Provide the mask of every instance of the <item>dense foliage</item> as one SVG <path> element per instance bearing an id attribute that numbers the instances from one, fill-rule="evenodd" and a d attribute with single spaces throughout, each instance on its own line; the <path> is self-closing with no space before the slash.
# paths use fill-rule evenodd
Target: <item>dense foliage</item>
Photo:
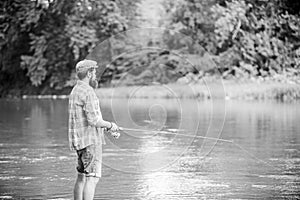
<path id="1" fill-rule="evenodd" d="M 0 44 L 1 58 L 0 68 L 1 94 L 9 93 L 11 88 L 23 90 L 27 87 L 30 91 L 34 90 L 37 92 L 45 93 L 51 90 L 60 90 L 64 88 L 68 82 L 75 63 L 80 59 L 84 58 L 91 49 L 100 41 L 115 33 L 122 31 L 126 29 L 125 19 L 121 16 L 121 12 L 115 1 L 111 0 L 93 1 L 95 0 L 38 0 L 34 1 L 14 0 L 5 0 L 1 2 L 1 40 Z"/>
<path id="2" fill-rule="evenodd" d="M 119 83 L 118 78 L 126 76 L 125 81 L 122 81 L 123 84 L 148 84 L 152 82 L 156 82 L 165 83 L 165 80 L 169 80 L 169 83 L 180 79 L 180 75 L 191 80 L 199 79 L 206 74 L 214 74 L 217 68 L 224 78 L 241 78 L 246 79 L 250 78 L 269 79 L 275 79 L 276 81 L 295 82 L 299 83 L 300 57 L 300 31 L 299 10 L 295 2 L 284 0 L 279 0 L 271 2 L 249 0 L 243 1 L 231 0 L 233 1 L 211 0 L 198 1 L 196 0 L 180 0 L 176 1 L 170 0 L 164 2 L 165 10 L 170 14 L 162 21 L 162 26 L 169 26 L 172 30 L 167 30 L 152 42 L 152 38 L 148 38 L 148 46 L 158 46 L 170 50 L 186 58 L 190 63 L 180 62 L 185 59 L 174 59 L 174 55 L 170 54 L 167 59 L 159 51 L 144 55 L 140 52 L 133 55 L 126 55 L 119 57 L 116 61 L 112 63 L 111 67 L 109 80 Z M 162 66 L 156 63 L 166 64 L 172 63 L 173 68 L 165 67 L 163 71 L 158 69 Z M 168 78 L 167 72 L 174 71 L 173 79 Z M 194 65 L 194 68 L 190 67 L 189 63 Z M 120 46 L 129 46 L 128 43 Z M 162 73 L 156 72 L 155 68 Z M 135 73 L 140 70 L 140 74 Z M 164 79 L 159 79 L 162 75 Z M 199 73 L 195 72 L 196 68 Z M 132 76 L 131 72 L 135 72 Z M 208 54 L 210 54 L 210 60 Z"/>
<path id="3" fill-rule="evenodd" d="M 203 1 L 187 0 L 178 5 L 176 13 L 172 15 L 171 26 L 184 33 L 191 35 L 195 43 L 199 44 L 207 51 L 211 53 L 218 64 L 218 66 L 224 77 L 230 77 L 234 76 L 243 77 L 269 77 L 292 78 L 299 75 L 300 67 L 300 3 L 296 1 L 286 0 L 267 1 L 251 0 L 243 0 L 239 1 L 235 0 L 227 1 L 209 0 Z"/>
<path id="4" fill-rule="evenodd" d="M 154 40 L 145 36 L 150 33 L 145 30 L 145 35 L 139 38 L 134 34 L 134 30 L 127 35 L 124 40 L 120 39 L 115 45 L 112 39 L 106 45 L 105 50 L 109 53 L 99 53 L 106 56 L 114 57 L 134 46 L 132 39 L 145 44 L 149 47 L 154 47 L 158 44 L 162 49 L 158 51 L 142 51 L 135 53 L 129 53 L 118 58 L 111 63 L 104 74 L 102 80 L 107 84 L 113 84 L 127 74 L 124 85 L 143 84 L 148 81 L 164 83 L 175 82 L 182 76 L 186 76 L 192 73 L 199 78 L 207 72 L 214 73 L 212 63 L 208 60 L 207 52 L 211 55 L 223 77 L 228 78 L 236 77 L 245 78 L 254 77 L 282 79 L 299 83 L 300 61 L 300 2 L 291 0 L 276 0 L 272 1 L 252 0 L 164 0 L 163 5 L 167 14 L 163 19 L 160 26 L 170 28 Z M 110 36 L 140 25 L 137 11 L 142 1 L 116 0 L 4 0 L 0 2 L 1 11 L 0 16 L 1 23 L 0 28 L 0 95 L 30 93 L 55 93 L 62 92 L 74 83 L 74 66 L 77 61 L 86 57 L 93 48 Z M 201 76 L 195 72 L 195 68 L 188 66 L 171 53 L 166 53 L 163 49 L 174 50 L 195 65 Z M 99 54 L 96 50 L 95 57 Z M 108 59 L 98 57 L 103 60 Z"/>

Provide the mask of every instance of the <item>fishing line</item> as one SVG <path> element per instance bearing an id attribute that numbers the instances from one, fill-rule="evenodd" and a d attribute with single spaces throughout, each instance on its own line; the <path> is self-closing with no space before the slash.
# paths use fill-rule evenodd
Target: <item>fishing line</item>
<path id="1" fill-rule="evenodd" d="M 146 132 L 153 132 L 161 134 L 177 135 L 187 137 L 197 138 L 204 139 L 214 140 L 218 142 L 219 141 L 223 142 L 230 143 L 235 146 L 241 150 L 249 156 L 253 158 L 253 159 L 265 164 L 266 165 L 275 169 L 281 169 L 282 168 L 276 167 L 261 159 L 257 157 L 241 146 L 233 141 L 234 140 L 228 140 L 219 138 L 209 137 L 203 136 L 182 134 L 177 132 L 172 131 L 160 130 L 147 130 L 130 128 L 120 127 L 121 132 L 122 131 L 127 130 L 127 131 Z"/>
<path id="2" fill-rule="evenodd" d="M 199 136 L 195 136 L 191 135 L 181 134 L 177 132 L 171 131 L 150 130 L 136 129 L 131 128 L 127 128 L 121 127 L 121 130 L 135 131 L 138 132 L 153 132 L 163 134 L 172 134 L 182 136 L 196 138 L 206 139 L 215 140 L 226 142 L 232 143 L 233 142 L 232 140 L 228 140 L 217 138 L 209 137 Z"/>

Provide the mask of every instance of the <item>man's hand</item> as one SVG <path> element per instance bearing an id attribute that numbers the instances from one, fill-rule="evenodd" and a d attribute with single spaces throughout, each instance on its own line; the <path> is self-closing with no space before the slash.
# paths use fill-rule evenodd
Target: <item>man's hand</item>
<path id="1" fill-rule="evenodd" d="M 115 123 L 111 122 L 112 127 L 109 129 L 109 131 L 116 132 L 120 130 L 120 129 Z"/>
<path id="2" fill-rule="evenodd" d="M 110 128 L 107 128 L 107 130 L 114 138 L 118 139 L 120 137 L 120 133 L 116 132 L 122 129 L 115 124 L 116 123 L 110 122 L 111 126 Z"/>

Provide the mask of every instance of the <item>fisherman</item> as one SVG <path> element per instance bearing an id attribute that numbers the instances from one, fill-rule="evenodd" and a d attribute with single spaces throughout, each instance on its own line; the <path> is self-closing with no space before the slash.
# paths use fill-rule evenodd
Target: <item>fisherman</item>
<path id="1" fill-rule="evenodd" d="M 102 163 L 102 145 L 105 144 L 103 133 L 104 129 L 108 130 L 114 137 L 118 138 L 120 134 L 116 132 L 120 129 L 115 123 L 103 120 L 99 104 L 99 101 L 94 90 L 98 84 L 96 77 L 97 62 L 92 60 L 82 60 L 76 64 L 76 73 L 79 80 L 72 90 L 69 99 L 69 129 L 68 133 L 69 139 L 69 145 L 72 150 L 76 150 L 78 158 L 77 170 L 78 172 L 77 179 L 74 188 L 74 200 L 89 200 L 94 198 L 95 189 L 101 175 Z"/>

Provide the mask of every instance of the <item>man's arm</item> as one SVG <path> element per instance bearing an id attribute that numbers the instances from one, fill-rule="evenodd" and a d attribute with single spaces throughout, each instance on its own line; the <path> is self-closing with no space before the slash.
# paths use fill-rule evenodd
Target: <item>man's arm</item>
<path id="1" fill-rule="evenodd" d="M 107 130 L 116 131 L 120 130 L 120 129 L 115 123 L 111 122 L 110 122 L 103 120 L 101 112 L 100 111 L 100 115 L 97 124 L 96 122 L 96 127 L 107 128 Z"/>
<path id="2" fill-rule="evenodd" d="M 110 122 L 103 120 L 102 116 L 101 115 L 98 119 L 98 120 L 95 126 L 97 127 L 111 129 L 113 126 L 114 125 Z"/>
<path id="3" fill-rule="evenodd" d="M 94 94 L 88 93 L 88 96 L 87 94 L 84 110 L 85 110 L 88 122 L 91 126 L 94 126 L 100 128 L 106 128 L 110 130 L 116 131 L 119 129 L 117 125 L 114 123 L 109 122 L 104 120 L 102 117 L 101 112 L 100 115 L 97 113 L 97 109 L 95 103 L 97 100 L 98 102 L 98 98 L 93 95 Z"/>

